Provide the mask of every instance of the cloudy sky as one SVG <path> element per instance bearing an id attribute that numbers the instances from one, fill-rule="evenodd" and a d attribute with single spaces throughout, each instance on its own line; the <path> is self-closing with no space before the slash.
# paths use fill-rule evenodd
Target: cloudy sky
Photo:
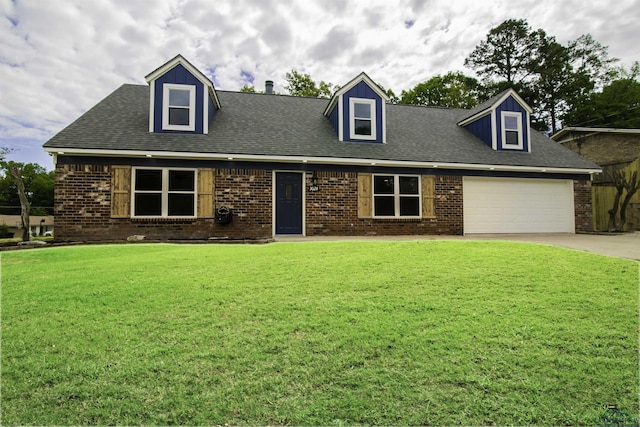
<path id="1" fill-rule="evenodd" d="M 464 59 L 492 28 L 509 18 L 526 19 L 533 28 L 541 28 L 564 44 L 588 32 L 626 66 L 640 59 L 640 0 L 620 0 L 614 3 L 592 0 L 395 0 L 0 0 L 0 146 L 16 149 L 10 158 L 18 161 L 35 162 L 52 169 L 52 160 L 41 148 L 42 144 L 123 83 L 146 84 L 143 77 L 179 53 L 210 77 L 218 90 L 238 90 L 246 83 L 262 90 L 266 79 L 275 80 L 275 90 L 283 92 L 284 74 L 293 69 L 310 74 L 312 78 L 342 85 L 362 71 L 396 94 L 438 74 L 459 70 L 472 75 L 463 65 Z"/>

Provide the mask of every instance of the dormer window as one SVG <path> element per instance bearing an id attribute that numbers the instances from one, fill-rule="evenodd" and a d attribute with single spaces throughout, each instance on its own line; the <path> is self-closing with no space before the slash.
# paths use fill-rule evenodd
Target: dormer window
<path id="1" fill-rule="evenodd" d="M 521 150 L 523 147 L 522 120 L 522 114 L 518 112 L 502 112 L 502 133 L 503 149 L 516 149 Z"/>
<path id="2" fill-rule="evenodd" d="M 376 131 L 375 108 L 376 102 L 374 99 L 350 98 L 350 139 L 375 140 L 376 138 Z"/>
<path id="3" fill-rule="evenodd" d="M 163 88 L 163 130 L 170 130 L 191 131 L 195 131 L 195 100 L 196 90 L 195 86 L 189 85 L 164 83 Z"/>

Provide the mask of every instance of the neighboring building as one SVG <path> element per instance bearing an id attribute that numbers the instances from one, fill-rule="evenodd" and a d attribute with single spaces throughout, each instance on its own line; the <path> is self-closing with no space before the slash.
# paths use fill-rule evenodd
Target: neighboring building
<path id="1" fill-rule="evenodd" d="M 640 157 L 640 129 L 619 129 L 603 128 L 581 127 L 565 127 L 550 137 L 572 151 L 601 166 L 614 165 L 627 165 Z"/>
<path id="2" fill-rule="evenodd" d="M 54 224 L 54 216 L 30 216 L 30 232 L 32 237 L 51 235 L 53 234 Z M 20 215 L 0 215 L 0 225 L 7 225 L 9 233 L 13 233 L 15 237 L 21 237 L 23 228 Z"/>
<path id="3" fill-rule="evenodd" d="M 609 173 L 615 169 L 624 169 L 629 174 L 636 172 L 640 175 L 640 169 L 638 159 L 640 159 L 640 129 L 623 129 L 580 127 L 567 127 L 554 134 L 551 138 L 602 167 L 604 173 L 594 176 L 593 202 L 594 228 L 599 231 L 606 231 L 608 227 L 609 216 L 608 211 L 614 206 L 615 189 Z M 624 229 L 628 231 L 635 230 L 640 230 L 640 191 L 631 200 L 626 212 L 627 222 Z"/>
<path id="4" fill-rule="evenodd" d="M 386 93 L 363 72 L 340 88 L 330 100 L 324 99 L 218 91 L 204 74 L 179 55 L 145 77 L 149 86 L 125 84 L 48 141 L 43 148 L 54 156 L 56 168 L 55 211 L 57 240 L 120 240 L 132 235 L 144 235 L 149 239 L 254 238 L 278 235 L 384 235 L 555 232 L 591 231 L 590 177 L 601 168 L 529 128 L 531 108 L 511 89 L 471 110 L 434 108 L 388 104 Z"/>

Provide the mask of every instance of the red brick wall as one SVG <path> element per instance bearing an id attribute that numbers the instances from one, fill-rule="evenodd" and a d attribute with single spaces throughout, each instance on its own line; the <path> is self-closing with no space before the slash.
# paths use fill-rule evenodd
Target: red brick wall
<path id="1" fill-rule="evenodd" d="M 307 236 L 328 235 L 431 235 L 437 234 L 456 235 L 463 234 L 462 185 L 462 177 L 436 177 L 436 218 L 430 219 L 386 219 L 358 218 L 357 203 L 357 173 L 351 172 L 317 172 L 319 191 L 306 193 L 306 232 Z M 311 176 L 307 173 L 306 180 L 306 188 L 311 185 Z"/>
<path id="2" fill-rule="evenodd" d="M 217 169 L 215 180 L 215 207 L 228 206 L 233 212 L 233 219 L 231 223 L 224 225 L 216 224 L 215 229 L 211 230 L 211 236 L 236 238 L 272 237 L 272 170 L 227 169 Z"/>
<path id="3" fill-rule="evenodd" d="M 111 241 L 124 240 L 131 235 L 143 235 L 149 240 L 228 238 L 256 238 L 272 236 L 272 211 L 273 171 L 246 169 L 215 169 L 215 207 L 226 206 L 233 211 L 233 221 L 226 225 L 218 224 L 211 218 L 188 220 L 111 219 L 111 167 L 100 165 L 60 165 L 56 167 L 55 210 L 55 240 L 68 241 Z M 357 172 L 317 172 L 319 192 L 306 192 L 306 232 L 307 236 L 328 235 L 463 235 L 463 190 L 462 177 L 438 176 L 435 183 L 435 218 L 415 219 L 384 219 L 358 218 L 358 205 Z M 591 183 L 587 180 L 574 182 L 574 195 L 576 232 L 592 232 Z M 306 173 L 305 189 L 310 186 L 311 174 Z"/>
<path id="4" fill-rule="evenodd" d="M 124 240 L 133 235 L 143 235 L 148 240 L 231 238 L 251 238 L 268 237 L 272 236 L 271 219 L 271 172 L 259 170 L 236 170 L 222 169 L 216 170 L 216 207 L 225 205 L 233 209 L 233 222 L 227 225 L 217 224 L 212 218 L 188 220 L 154 219 L 119 219 L 111 218 L 111 167 L 99 165 L 58 165 L 55 172 L 55 239 L 62 241 L 111 241 Z"/>
<path id="5" fill-rule="evenodd" d="M 592 205 L 591 182 L 588 180 L 581 180 L 579 181 L 574 181 L 574 200 L 575 222 L 575 232 L 593 232 Z"/>

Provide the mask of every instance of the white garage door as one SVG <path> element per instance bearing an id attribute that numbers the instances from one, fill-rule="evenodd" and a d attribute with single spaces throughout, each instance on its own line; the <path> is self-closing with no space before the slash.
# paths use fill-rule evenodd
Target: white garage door
<path id="1" fill-rule="evenodd" d="M 575 232 L 574 217 L 573 185 L 571 180 L 557 180 L 497 178 L 465 177 L 463 193 L 464 213 L 464 234 L 477 233 L 530 233 Z"/>

